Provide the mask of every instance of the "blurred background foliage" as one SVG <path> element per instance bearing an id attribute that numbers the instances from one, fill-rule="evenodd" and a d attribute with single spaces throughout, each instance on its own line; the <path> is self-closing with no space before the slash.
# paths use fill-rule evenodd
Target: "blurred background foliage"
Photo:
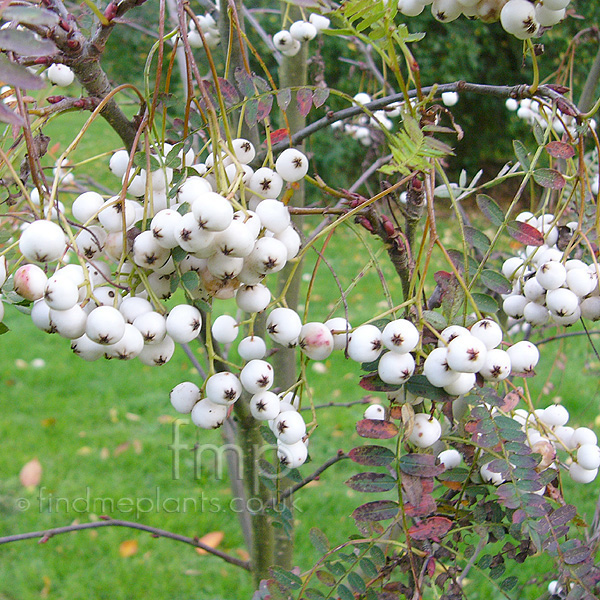
<path id="1" fill-rule="evenodd" d="M 460 80 L 495 85 L 527 83 L 531 81 L 531 60 L 523 61 L 523 43 L 504 32 L 498 23 L 489 24 L 460 18 L 449 24 L 438 23 L 427 8 L 419 17 L 404 19 L 411 33 L 426 32 L 424 39 L 410 46 L 420 67 L 422 86 Z M 465 135 L 462 141 L 451 140 L 457 155 L 449 160 L 449 174 L 456 177 L 464 167 L 471 176 L 481 169 L 492 177 L 504 163 L 513 157 L 512 139 L 520 139 L 526 142 L 532 138 L 530 127 L 507 110 L 503 101 L 496 98 L 463 94 L 452 112 Z M 542 79 L 549 83 L 564 82 L 573 90 L 573 99 L 577 102 L 588 72 L 598 48 L 600 17 L 600 3 L 573 0 L 571 16 L 537 40 L 544 48 L 539 60 Z M 149 0 L 138 10 L 128 14 L 129 25 L 114 28 L 103 61 L 104 68 L 115 83 L 131 81 L 143 89 L 143 67 L 148 51 L 154 42 L 159 8 L 159 0 Z M 311 55 L 310 76 L 315 84 L 322 75 L 326 84 L 351 96 L 362 90 L 376 95 L 382 89 L 365 66 L 365 59 L 354 39 L 322 36 L 310 48 Z M 312 137 L 308 146 L 316 170 L 331 186 L 343 186 L 380 155 L 377 147 L 366 153 L 360 143 L 343 134 L 325 130 Z M 281 28 L 281 17 L 276 7 L 267 0 L 250 0 L 244 5 L 270 37 Z M 581 37 L 574 54 L 572 79 L 557 70 L 573 36 L 584 28 L 591 28 L 591 34 Z M 263 52 L 262 57 L 271 73 L 276 76 L 277 64 L 272 54 Z M 264 48 L 264 40 L 249 26 L 248 37 L 257 48 Z M 348 105 L 331 95 L 326 106 L 335 110 Z M 198 13 L 211 12 L 205 3 L 192 2 L 192 8 Z M 208 77 L 208 66 L 201 50 L 196 50 L 196 56 Z M 180 79 L 174 78 L 173 94 L 181 93 Z M 257 60 L 251 60 L 252 67 L 260 75 L 262 70 Z M 223 65 L 222 44 L 214 56 Z M 322 117 L 322 110 L 312 112 L 308 119 Z"/>

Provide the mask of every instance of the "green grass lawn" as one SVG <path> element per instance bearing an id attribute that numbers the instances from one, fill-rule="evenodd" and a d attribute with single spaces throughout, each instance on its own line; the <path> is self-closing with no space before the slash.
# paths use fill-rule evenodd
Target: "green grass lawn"
<path id="1" fill-rule="evenodd" d="M 190 448 L 181 452 L 178 479 L 173 473 L 174 412 L 168 400 L 169 389 L 183 380 L 199 378 L 182 351 L 178 350 L 169 365 L 150 369 L 138 362 L 99 361 L 89 364 L 72 355 L 66 340 L 38 332 L 27 317 L 8 306 L 5 321 L 11 331 L 0 338 L 0 408 L 2 415 L 0 422 L 0 536 L 95 520 L 101 515 L 140 522 L 192 537 L 220 531 L 224 534 L 220 548 L 238 557 L 247 557 L 232 501 L 233 493 L 228 482 L 211 465 L 195 474 L 193 444 L 221 444 L 220 432 L 198 430 L 184 418 L 178 430 L 182 441 Z M 215 557 L 199 555 L 192 547 L 132 530 L 109 528 L 58 536 L 41 545 L 32 540 L 0 546 L 0 600 L 37 598 L 68 599 L 83 597 L 132 600 L 140 598 L 190 598 L 229 600 L 252 597 L 251 578 L 243 571 L 236 572 Z M 573 337 L 545 344 L 537 377 L 529 382 L 538 407 L 544 407 L 559 396 L 571 413 L 574 423 L 597 427 L 598 364 L 585 337 Z M 318 556 L 307 536 L 312 525 L 321 528 L 334 543 L 342 543 L 357 530 L 349 516 L 355 507 L 373 497 L 350 490 L 342 482 L 362 468 L 347 461 L 334 466 L 299 495 L 296 504 L 296 561 L 301 570 L 307 570 Z M 311 438 L 311 462 L 300 469 L 304 476 L 340 449 L 347 451 L 363 442 L 355 432 L 355 422 L 362 417 L 363 405 L 349 408 L 331 407 L 319 411 L 318 429 Z M 310 383 L 315 404 L 358 401 L 367 393 L 358 386 L 359 368 L 338 353 L 320 364 L 309 363 Z M 348 230 L 327 250 L 328 262 L 346 288 L 370 259 L 361 237 Z M 354 326 L 388 309 L 378 274 L 372 270 L 359 277 L 348 299 L 351 321 Z M 342 316 L 336 280 L 321 263 L 318 281 L 310 300 L 308 320 L 321 320 L 332 311 Z M 590 520 L 600 483 L 576 486 L 566 484 L 583 516 Z M 115 137 L 96 135 L 83 138 L 80 157 L 109 150 L 119 144 Z M 36 458 L 43 468 L 40 485 L 28 490 L 18 481 L 21 467 Z M 500 596 L 473 571 L 468 579 L 469 598 L 491 599 Z M 538 562 L 515 568 L 521 583 L 548 573 L 551 563 L 542 557 Z M 303 267 L 303 301 L 316 258 L 313 252 Z M 45 131 L 64 149 L 64 134 L 52 122 Z M 97 174 L 105 170 L 106 159 L 93 165 L 92 171 L 103 183 L 115 186 L 114 180 Z M 383 274 L 390 283 L 395 278 L 383 255 Z M 397 285 L 391 284 L 391 297 L 397 304 L 401 297 Z M 70 121 L 74 130 L 81 125 L 81 117 L 73 115 Z M 518 596 L 522 599 L 539 596 L 531 589 Z"/>

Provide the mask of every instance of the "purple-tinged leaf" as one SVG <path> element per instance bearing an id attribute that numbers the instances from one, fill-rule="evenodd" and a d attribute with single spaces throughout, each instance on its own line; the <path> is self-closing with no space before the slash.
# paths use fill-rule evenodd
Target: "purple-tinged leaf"
<path id="1" fill-rule="evenodd" d="M 46 83 L 42 78 L 32 73 L 26 68 L 20 65 L 14 63 L 9 60 L 6 55 L 0 53 L 0 79 L 4 84 L 24 89 L 33 89 L 37 90 L 45 88 Z"/>
<path id="2" fill-rule="evenodd" d="M 491 223 L 497 227 L 500 227 L 504 222 L 504 214 L 502 210 L 492 198 L 484 194 L 477 195 L 476 203 L 481 211 L 488 219 Z"/>
<path id="3" fill-rule="evenodd" d="M 58 50 L 52 40 L 38 38 L 34 33 L 28 30 L 4 29 L 0 31 L 0 49 L 7 51 L 12 51 L 18 54 L 30 56 L 42 56 L 55 54 Z"/>
<path id="4" fill-rule="evenodd" d="M 572 145 L 565 142 L 553 141 L 546 144 L 545 148 L 549 155 L 555 158 L 563 159 L 567 160 L 575 156 L 576 152 Z"/>
<path id="5" fill-rule="evenodd" d="M 432 455 L 410 453 L 402 456 L 398 463 L 401 471 L 406 474 L 422 478 L 430 478 L 439 475 L 445 471 L 445 467 L 440 464 L 436 464 L 436 458 Z"/>
<path id="6" fill-rule="evenodd" d="M 277 96 L 276 96 L 279 109 L 283 112 L 286 111 L 291 101 L 291 92 L 290 88 L 283 88 L 277 92 Z"/>
<path id="7" fill-rule="evenodd" d="M 246 102 L 245 107 L 245 119 L 246 123 L 249 127 L 253 127 L 256 124 L 259 107 L 259 102 L 257 98 L 252 98 Z"/>
<path id="8" fill-rule="evenodd" d="M 354 510 L 351 516 L 357 521 L 363 522 L 388 520 L 394 518 L 398 513 L 398 503 L 393 501 L 385 500 L 383 501 L 378 501 L 370 502 L 360 506 Z"/>
<path id="9" fill-rule="evenodd" d="M 572 505 L 565 505 L 559 507 L 550 514 L 548 518 L 552 526 L 556 527 L 568 524 L 572 520 L 577 516 L 577 512 L 576 508 Z"/>
<path id="10" fill-rule="evenodd" d="M 408 533 L 411 538 L 418 540 L 429 540 L 438 541 L 449 532 L 453 524 L 449 517 L 433 516 L 416 525 L 409 528 Z"/>
<path id="11" fill-rule="evenodd" d="M 314 93 L 312 100 L 315 108 L 319 108 L 325 103 L 329 96 L 330 92 L 329 88 L 323 87 L 325 88 L 317 88 Z"/>
<path id="12" fill-rule="evenodd" d="M 573 547 L 565 551 L 564 548 L 564 543 L 561 547 L 562 551 L 562 557 L 565 563 L 571 565 L 577 564 L 581 563 L 585 561 L 590 557 L 591 553 L 591 549 L 586 546 L 582 545 Z"/>
<path id="13" fill-rule="evenodd" d="M 251 75 L 247 71 L 240 67 L 237 67 L 234 72 L 234 76 L 237 83 L 240 91 L 243 96 L 250 97 L 254 95 L 255 91 Z"/>
<path id="14" fill-rule="evenodd" d="M 424 517 L 429 515 L 436 511 L 437 505 L 432 496 L 428 494 L 424 494 L 418 501 L 412 502 L 405 502 L 403 508 L 405 514 L 409 517 Z"/>
<path id="15" fill-rule="evenodd" d="M 490 240 L 483 232 L 476 228 L 468 226 L 464 226 L 463 230 L 465 238 L 468 244 L 477 249 L 483 253 L 487 252 L 491 244 Z"/>
<path id="16" fill-rule="evenodd" d="M 375 439 L 390 439 L 398 435 L 399 431 L 397 426 L 393 422 L 378 420 L 364 419 L 357 422 L 356 429 L 358 433 L 361 437 Z"/>
<path id="17" fill-rule="evenodd" d="M 45 8 L 30 6 L 18 6 L 14 5 L 8 7 L 3 11 L 2 16 L 3 20 L 8 21 L 15 21 L 32 25 L 51 27 L 58 24 L 59 18 L 57 14 Z"/>
<path id="18" fill-rule="evenodd" d="M 524 222 L 510 221 L 507 225 L 507 231 L 511 237 L 520 243 L 532 246 L 541 246 L 544 242 L 544 236 L 538 229 Z"/>
<path id="19" fill-rule="evenodd" d="M 25 123 L 21 116 L 16 113 L 8 108 L 4 103 L 0 101 L 0 122 L 2 122 L 19 127 L 23 126 Z"/>
<path id="20" fill-rule="evenodd" d="M 266 96 L 258 101 L 257 120 L 261 121 L 268 117 L 271 111 L 273 103 L 273 96 Z"/>
<path id="21" fill-rule="evenodd" d="M 566 180 L 556 169 L 542 168 L 534 171 L 533 174 L 533 178 L 541 187 L 557 190 L 564 188 L 566 184 Z"/>
<path id="22" fill-rule="evenodd" d="M 296 101 L 298 110 L 300 114 L 305 118 L 308 114 L 312 106 L 313 93 L 310 89 L 302 88 L 297 91 L 296 96 Z"/>
<path id="23" fill-rule="evenodd" d="M 218 81 L 221 92 L 226 106 L 230 107 L 234 105 L 239 102 L 240 96 L 237 90 L 233 84 L 226 79 L 218 77 Z"/>
<path id="24" fill-rule="evenodd" d="M 377 373 L 373 373 L 366 376 L 362 377 L 359 383 L 360 387 L 368 391 L 388 392 L 397 390 L 400 387 L 397 385 L 393 385 L 386 383 L 382 381 Z"/>
<path id="25" fill-rule="evenodd" d="M 320 582 L 324 585 L 328 587 L 334 587 L 336 584 L 336 578 L 330 573 L 326 571 L 322 570 L 316 571 L 316 575 Z"/>
<path id="26" fill-rule="evenodd" d="M 396 487 L 397 483 L 390 475 L 383 473 L 365 472 L 367 473 L 359 473 L 351 477 L 345 483 L 347 486 L 354 490 L 362 492 L 381 492 L 388 491 Z"/>
<path id="27" fill-rule="evenodd" d="M 252 81 L 257 90 L 259 90 L 263 92 L 266 92 L 271 91 L 271 88 L 267 81 L 261 77 L 253 74 L 252 79 Z"/>
<path id="28" fill-rule="evenodd" d="M 578 115 L 577 111 L 570 102 L 566 101 L 565 99 L 559 98 L 556 102 L 557 108 L 565 115 L 573 117 L 577 117 Z"/>
<path id="29" fill-rule="evenodd" d="M 349 452 L 349 456 L 353 462 L 366 466 L 385 466 L 391 464 L 395 458 L 395 455 L 392 450 L 381 446 L 373 445 L 365 445 L 354 448 Z"/>

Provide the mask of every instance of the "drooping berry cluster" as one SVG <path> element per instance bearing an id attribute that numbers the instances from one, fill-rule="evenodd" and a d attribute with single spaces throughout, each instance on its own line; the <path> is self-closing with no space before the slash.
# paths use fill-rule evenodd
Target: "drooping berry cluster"
<path id="1" fill-rule="evenodd" d="M 288 30 L 283 29 L 273 35 L 273 46 L 285 56 L 292 57 L 298 54 L 303 44 L 312 40 L 323 30 L 329 28 L 330 20 L 326 17 L 313 12 L 310 16 L 308 21 L 302 20 L 297 21 L 291 24 Z"/>
<path id="2" fill-rule="evenodd" d="M 463 15 L 468 18 L 478 18 L 485 22 L 493 22 L 499 20 L 505 31 L 520 39 L 531 38 L 539 34 L 542 30 L 552 27 L 564 19 L 570 0 L 431 0 L 398 0 L 398 10 L 406 16 L 412 17 L 421 14 L 427 5 L 431 5 L 431 13 L 438 21 L 446 23 L 453 21 Z"/>

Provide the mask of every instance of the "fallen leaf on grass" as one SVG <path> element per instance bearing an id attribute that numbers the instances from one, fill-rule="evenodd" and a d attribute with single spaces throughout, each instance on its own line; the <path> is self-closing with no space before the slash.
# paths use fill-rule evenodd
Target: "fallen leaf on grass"
<path id="1" fill-rule="evenodd" d="M 222 541 L 224 537 L 224 533 L 221 531 L 214 531 L 206 534 L 200 538 L 199 537 L 199 542 L 203 543 L 203 544 L 212 548 L 217 548 Z M 196 552 L 201 555 L 205 555 L 209 552 L 201 548 L 196 548 Z"/>
<path id="2" fill-rule="evenodd" d="M 51 585 L 51 581 L 49 577 L 48 576 L 44 576 L 42 577 L 44 585 L 43 588 L 40 592 L 40 597 L 42 598 L 46 598 L 49 596 Z"/>
<path id="3" fill-rule="evenodd" d="M 87 456 L 91 454 L 92 453 L 92 449 L 88 446 L 83 446 L 76 451 L 76 454 L 82 456 Z"/>
<path id="4" fill-rule="evenodd" d="M 116 457 L 125 452 L 131 446 L 130 442 L 125 442 L 118 445 L 113 452 L 113 456 Z"/>
<path id="5" fill-rule="evenodd" d="M 172 415 L 162 415 L 157 418 L 158 423 L 161 424 L 169 424 L 174 422 L 174 421 L 178 418 Z"/>
<path id="6" fill-rule="evenodd" d="M 141 420 L 141 418 L 139 415 L 129 412 L 127 412 L 126 415 L 125 415 L 128 420 L 136 422 Z"/>
<path id="7" fill-rule="evenodd" d="M 119 553 L 121 557 L 126 558 L 130 557 L 136 554 L 138 550 L 138 541 L 134 539 L 135 540 L 127 540 L 123 542 L 119 545 Z"/>
<path id="8" fill-rule="evenodd" d="M 42 473 L 42 466 L 38 459 L 34 458 L 23 466 L 19 475 L 19 479 L 22 485 L 27 488 L 34 488 L 40 484 Z"/>
<path id="9" fill-rule="evenodd" d="M 245 549 L 239 548 L 235 550 L 235 552 L 241 559 L 245 561 L 249 561 L 250 559 L 250 555 Z"/>

